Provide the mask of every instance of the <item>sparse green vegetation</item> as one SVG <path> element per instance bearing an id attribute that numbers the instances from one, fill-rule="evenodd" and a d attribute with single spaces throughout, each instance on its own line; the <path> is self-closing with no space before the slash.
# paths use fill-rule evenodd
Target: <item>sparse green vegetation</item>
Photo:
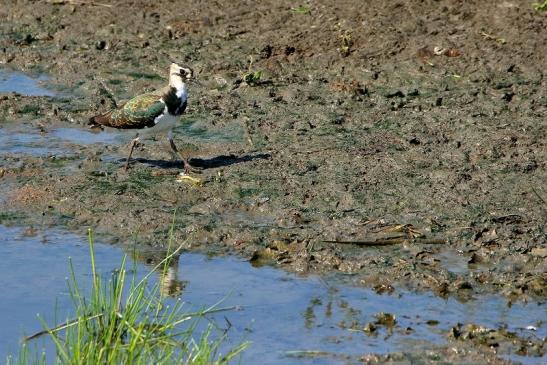
<path id="1" fill-rule="evenodd" d="M 163 77 L 159 75 L 155 74 L 146 73 L 142 72 L 126 72 L 125 74 L 136 79 L 158 80 L 163 80 Z"/>
<path id="2" fill-rule="evenodd" d="M 198 319 L 212 313 L 230 309 L 214 306 L 194 312 L 183 311 L 183 303 L 178 301 L 171 305 L 165 301 L 157 284 L 150 287 L 148 280 L 154 270 L 167 268 L 170 260 L 177 254 L 178 250 L 169 255 L 142 279 L 138 280 L 134 271 L 128 278 L 124 258 L 119 269 L 113 272 L 108 282 L 104 283 L 96 269 L 92 235 L 90 231 L 89 241 L 92 275 L 92 288 L 89 296 L 85 295 L 76 279 L 72 263 L 70 268 L 69 290 L 74 307 L 75 317 L 53 327 L 48 326 L 42 319 L 44 330 L 26 338 L 17 359 L 8 358 L 7 364 L 46 364 L 46 357 L 44 353 L 37 354 L 29 351 L 27 343 L 38 337 L 47 336 L 56 345 L 55 364 L 227 364 L 247 347 L 247 343 L 242 344 L 224 354 L 220 354 L 220 347 L 225 335 L 212 339 L 213 328 L 210 324 L 204 332 L 196 336 Z"/>
<path id="3" fill-rule="evenodd" d="M 301 6 L 291 8 L 291 10 L 293 13 L 302 14 L 310 14 L 311 12 L 311 7 L 306 5 L 299 5 Z"/>
<path id="4" fill-rule="evenodd" d="M 23 114 L 31 114 L 38 115 L 40 111 L 40 107 L 36 105 L 28 104 L 19 109 L 18 112 L 18 113 Z"/>
<path id="5" fill-rule="evenodd" d="M 243 81 L 250 85 L 254 85 L 258 84 L 262 76 L 262 72 L 260 71 L 256 71 L 254 72 L 250 72 L 245 74 L 242 79 L 243 79 Z"/>
<path id="6" fill-rule="evenodd" d="M 351 33 L 347 31 L 340 35 L 340 40 L 341 44 L 339 50 L 343 57 L 348 57 L 351 53 L 351 46 L 353 45 L 353 41 Z"/>
<path id="7" fill-rule="evenodd" d="M 253 62 L 253 58 L 251 57 L 250 56 L 247 72 L 242 76 L 241 80 L 249 85 L 256 85 L 260 83 L 262 76 L 262 72 L 258 70 L 259 71 L 252 71 Z"/>
<path id="8" fill-rule="evenodd" d="M 8 222 L 14 221 L 18 221 L 24 219 L 25 217 L 23 214 L 15 212 L 0 212 L 0 224 L 4 224 Z"/>
<path id="9" fill-rule="evenodd" d="M 541 3 L 533 3 L 532 6 L 533 6 L 535 10 L 540 11 L 546 11 L 547 9 L 547 0 L 545 0 Z"/>

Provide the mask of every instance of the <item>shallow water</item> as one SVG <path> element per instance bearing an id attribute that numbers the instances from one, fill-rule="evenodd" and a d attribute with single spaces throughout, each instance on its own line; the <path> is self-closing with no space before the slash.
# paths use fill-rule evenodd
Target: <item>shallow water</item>
<path id="1" fill-rule="evenodd" d="M 47 89 L 39 85 L 48 79 L 44 75 L 37 78 L 32 78 L 20 72 L 12 72 L 4 70 L 0 70 L 0 93 L 13 92 L 29 96 L 54 96 L 55 93 Z"/>
<path id="2" fill-rule="evenodd" d="M 532 303 L 507 306 L 505 300 L 496 296 L 486 296 L 464 303 L 452 299 L 444 300 L 429 294 L 417 294 L 402 292 L 392 295 L 379 295 L 369 290 L 345 285 L 339 277 L 299 277 L 270 267 L 254 268 L 249 263 L 233 257 L 209 258 L 205 255 L 184 253 L 172 270 L 170 280 L 164 279 L 164 286 L 183 290 L 172 290 L 193 308 L 207 306 L 225 297 L 222 306 L 241 305 L 241 310 L 221 313 L 216 316 L 218 327 L 227 327 L 226 318 L 231 324 L 227 346 L 246 340 L 253 342 L 243 355 L 243 364 L 281 364 L 298 362 L 318 364 L 346 363 L 346 359 L 335 356 L 342 355 L 358 356 L 368 353 L 382 353 L 433 348 L 446 342 L 446 331 L 457 323 L 475 323 L 495 328 L 505 323 L 509 329 L 525 335 L 533 334 L 525 327 L 538 326 L 535 336 L 547 337 L 547 326 L 536 322 L 545 318 L 545 306 Z M 18 351 L 20 337 L 42 329 L 35 315 L 41 312 L 51 325 L 56 304 L 58 319 L 70 316 L 70 300 L 66 288 L 66 278 L 68 274 L 68 257 L 71 257 L 79 282 L 88 289 L 90 282 L 90 268 L 87 243 L 84 237 L 58 230 L 34 231 L 0 226 L 0 285 L 3 289 L 0 307 L 0 359 Z M 349 325 L 355 321 L 359 323 L 358 329 L 373 320 L 378 312 L 394 313 L 398 324 L 391 332 L 380 327 L 377 335 L 369 336 L 361 331 L 355 332 L 341 326 L 342 321 Z M 123 253 L 118 247 L 98 244 L 96 246 L 96 260 L 99 271 L 106 277 L 119 266 Z M 312 358 L 288 358 L 289 351 L 325 351 L 331 355 Z M 158 259 L 158 252 L 133 254 L 140 262 L 153 262 Z M 546 359 L 519 357 L 512 358 L 531 364 L 540 363 Z M 137 270 L 140 277 L 150 268 L 139 263 Z M 437 325 L 426 324 L 430 320 L 438 321 Z M 45 347 L 50 353 L 53 349 L 49 345 Z"/>
<path id="3" fill-rule="evenodd" d="M 84 145 L 95 144 L 100 143 L 104 144 L 108 144 L 120 141 L 121 137 L 115 133 L 111 133 L 104 131 L 92 132 L 78 128 L 58 128 L 53 130 L 49 133 L 51 137 L 63 141 Z"/>
<path id="4" fill-rule="evenodd" d="M 121 139 L 121 136 L 115 133 L 101 132 L 92 132 L 77 128 L 56 128 L 43 132 L 38 129 L 30 129 L 27 124 L 22 126 L 12 125 L 5 125 L 0 131 L 0 153 L 25 154 L 35 156 L 72 155 L 75 149 L 75 145 L 106 144 L 114 143 Z"/>
<path id="5" fill-rule="evenodd" d="M 47 143 L 47 137 L 42 136 L 37 130 L 36 133 L 19 131 L 18 129 L 12 130 L 5 128 L 0 128 L 0 153 L 25 154 L 36 156 L 42 156 L 68 154 L 70 153 L 70 149 L 64 149 L 60 146 Z"/>

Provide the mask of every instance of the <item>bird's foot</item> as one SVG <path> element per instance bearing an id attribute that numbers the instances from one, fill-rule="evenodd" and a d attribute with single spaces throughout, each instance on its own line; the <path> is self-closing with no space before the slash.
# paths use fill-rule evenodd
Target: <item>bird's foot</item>
<path id="1" fill-rule="evenodd" d="M 202 173 L 201 168 L 190 165 L 187 158 L 186 158 L 181 155 L 180 157 L 183 163 L 183 167 L 185 175 L 186 174 L 192 173 L 196 173 L 200 174 Z"/>
<path id="2" fill-rule="evenodd" d="M 123 168 L 126 171 L 132 168 L 135 163 L 137 163 L 137 160 L 130 158 L 125 160 L 125 164 Z M 123 161 L 122 159 L 120 162 Z"/>
<path id="3" fill-rule="evenodd" d="M 183 168 L 185 174 L 193 173 L 200 174 L 202 173 L 202 168 L 197 167 L 190 165 L 187 161 L 183 160 L 184 167 Z"/>

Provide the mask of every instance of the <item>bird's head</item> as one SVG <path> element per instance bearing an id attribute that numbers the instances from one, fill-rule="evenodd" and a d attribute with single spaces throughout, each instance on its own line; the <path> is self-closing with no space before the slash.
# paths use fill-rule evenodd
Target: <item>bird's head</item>
<path id="1" fill-rule="evenodd" d="M 170 67 L 170 78 L 176 78 L 180 77 L 183 81 L 188 81 L 192 79 L 193 77 L 193 72 L 191 68 L 179 66 L 179 65 L 175 63 L 172 63 Z"/>

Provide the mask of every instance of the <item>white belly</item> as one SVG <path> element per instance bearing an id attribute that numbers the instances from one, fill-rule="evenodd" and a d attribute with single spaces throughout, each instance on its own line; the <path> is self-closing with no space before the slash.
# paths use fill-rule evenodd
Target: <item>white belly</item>
<path id="1" fill-rule="evenodd" d="M 139 136 L 142 136 L 144 138 L 155 136 L 159 134 L 168 133 L 176 126 L 179 121 L 179 117 L 168 114 L 164 114 L 156 119 L 156 123 L 155 126 L 149 128 L 145 128 L 139 131 Z"/>

